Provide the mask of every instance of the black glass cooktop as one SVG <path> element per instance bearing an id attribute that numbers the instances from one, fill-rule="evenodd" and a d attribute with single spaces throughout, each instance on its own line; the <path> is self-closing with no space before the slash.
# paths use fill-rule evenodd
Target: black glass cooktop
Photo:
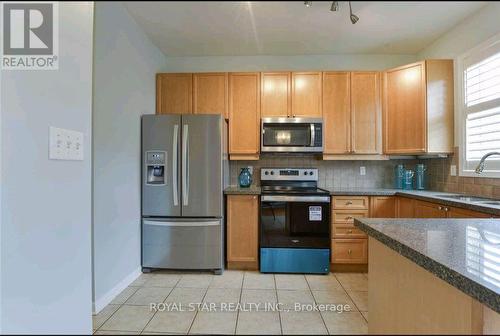
<path id="1" fill-rule="evenodd" d="M 314 187 L 304 187 L 282 186 L 261 186 L 261 194 L 281 194 L 304 195 L 330 195 L 329 191 L 320 188 Z"/>

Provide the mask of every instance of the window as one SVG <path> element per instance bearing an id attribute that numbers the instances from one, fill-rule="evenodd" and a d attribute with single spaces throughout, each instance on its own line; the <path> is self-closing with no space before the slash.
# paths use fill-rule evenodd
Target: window
<path id="1" fill-rule="evenodd" d="M 460 104 L 462 112 L 462 128 L 461 165 L 462 175 L 472 175 L 480 159 L 484 154 L 494 151 L 500 151 L 500 37 L 496 37 L 493 41 L 489 41 L 483 45 L 476 48 L 459 60 L 462 82 Z M 486 164 L 483 176 L 500 177 L 500 156 L 491 156 Z"/>

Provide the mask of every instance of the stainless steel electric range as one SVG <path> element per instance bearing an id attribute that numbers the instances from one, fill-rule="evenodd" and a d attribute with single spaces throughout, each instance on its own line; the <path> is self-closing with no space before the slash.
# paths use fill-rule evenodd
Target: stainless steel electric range
<path id="1" fill-rule="evenodd" d="M 260 207 L 260 271 L 278 273 L 329 273 L 330 269 L 330 196 L 328 191 L 318 187 L 318 168 L 261 168 L 261 185 L 262 193 Z"/>

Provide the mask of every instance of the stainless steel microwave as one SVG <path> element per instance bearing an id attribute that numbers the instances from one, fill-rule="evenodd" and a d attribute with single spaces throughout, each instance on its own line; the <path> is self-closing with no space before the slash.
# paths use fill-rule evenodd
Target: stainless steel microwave
<path id="1" fill-rule="evenodd" d="M 323 153 L 323 120 L 320 118 L 286 118 L 272 117 L 270 118 L 262 118 L 261 123 L 261 152 L 266 153 L 272 152 L 311 153 Z"/>

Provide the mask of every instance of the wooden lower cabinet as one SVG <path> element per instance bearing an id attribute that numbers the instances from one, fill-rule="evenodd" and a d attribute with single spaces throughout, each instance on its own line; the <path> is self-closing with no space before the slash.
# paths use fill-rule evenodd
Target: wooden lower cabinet
<path id="1" fill-rule="evenodd" d="M 332 239 L 332 245 L 331 262 L 334 264 L 366 264 L 368 261 L 368 241 L 365 237 L 365 239 Z"/>
<path id="2" fill-rule="evenodd" d="M 239 269 L 258 269 L 258 234 L 259 212 L 259 200 L 257 195 L 227 195 L 227 265 L 228 269 L 234 268 Z"/>
<path id="3" fill-rule="evenodd" d="M 448 207 L 447 216 L 449 218 L 489 218 L 493 216 L 487 214 L 478 212 L 459 208 L 452 207 Z"/>
<path id="4" fill-rule="evenodd" d="M 396 217 L 399 218 L 414 218 L 415 216 L 415 200 L 410 198 L 401 197 L 397 197 L 396 200 Z"/>
<path id="5" fill-rule="evenodd" d="M 396 215 L 396 198 L 392 196 L 375 196 L 370 198 L 370 218 L 394 218 Z"/>
<path id="6" fill-rule="evenodd" d="M 421 201 L 416 201 L 415 204 L 415 208 L 414 212 L 415 218 L 446 218 L 447 214 L 442 205 L 434 203 Z"/>
<path id="7" fill-rule="evenodd" d="M 365 196 L 336 196 L 332 198 L 332 234 L 331 255 L 332 271 L 336 272 L 341 271 L 366 271 L 366 265 L 368 261 L 368 254 L 367 235 L 362 231 L 354 226 L 354 218 L 365 218 L 369 216 L 369 210 L 370 198 Z"/>

